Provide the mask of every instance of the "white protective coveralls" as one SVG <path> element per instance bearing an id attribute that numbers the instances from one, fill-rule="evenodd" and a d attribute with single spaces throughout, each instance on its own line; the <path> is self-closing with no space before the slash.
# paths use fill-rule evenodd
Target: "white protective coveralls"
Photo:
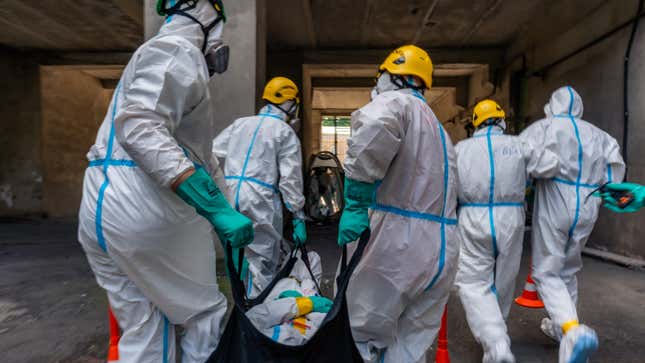
<path id="1" fill-rule="evenodd" d="M 484 362 L 514 361 L 510 349 L 510 340 L 505 322 L 512 304 L 516 277 L 520 267 L 523 243 L 525 221 L 524 200 L 527 177 L 552 177 L 557 170 L 558 163 L 556 154 L 547 149 L 536 149 L 515 136 L 504 135 L 505 123 L 479 128 L 471 138 L 460 142 L 456 146 L 459 183 L 459 199 L 458 228 L 461 241 L 461 247 L 456 282 L 468 323 L 475 338 L 484 348 Z"/>
<path id="2" fill-rule="evenodd" d="M 262 108 L 258 115 L 238 119 L 218 135 L 213 142 L 213 153 L 220 158 L 225 158 L 224 173 L 228 187 L 233 198 L 232 204 L 237 210 L 251 219 L 254 227 L 254 241 L 245 248 L 245 256 L 248 261 L 247 294 L 252 297 L 257 296 L 271 281 L 277 272 L 283 257 L 281 252 L 283 221 L 281 195 L 288 210 L 294 214 L 296 218 L 305 219 L 303 210 L 305 200 L 303 194 L 302 161 L 300 142 L 294 130 L 285 122 L 288 116 L 276 106 L 269 104 Z"/>
<path id="3" fill-rule="evenodd" d="M 421 94 L 411 89 L 381 92 L 368 104 L 352 114 L 352 135 L 349 140 L 345 168 L 346 178 L 369 183 L 380 182 L 370 214 L 371 239 L 352 277 L 347 292 L 347 300 L 353 335 L 365 362 L 395 362 L 399 363 L 426 362 L 426 357 L 439 329 L 441 317 L 453 283 L 457 265 L 458 249 L 456 210 L 457 206 L 457 176 L 455 155 L 451 140 Z M 354 243 L 347 246 L 351 254 L 356 247 Z"/>
<path id="4" fill-rule="evenodd" d="M 216 131 L 209 87 L 209 74 L 201 48 L 204 37 L 199 25 L 184 17 L 175 15 L 167 20 L 157 35 L 145 43 L 137 50 L 124 70 L 94 144 L 88 153 L 89 165 L 85 173 L 82 200 L 80 208 L 78 237 L 99 285 L 107 291 L 108 299 L 122 332 L 119 344 L 120 362 L 175 362 L 175 325 L 181 325 L 186 333 L 181 337 L 182 359 L 183 363 L 204 362 L 217 345 L 226 308 L 226 299 L 220 291 L 216 280 L 215 235 L 209 222 L 176 195 L 169 187 L 177 177 L 197 164 L 206 169 L 223 190 L 225 186 L 221 172 L 211 153 L 212 141 Z M 216 12 L 208 2 L 201 0 L 190 14 L 207 25 L 216 19 Z M 222 21 L 210 33 L 207 49 L 220 38 L 223 26 Z"/>
<path id="5" fill-rule="evenodd" d="M 289 290 L 298 292 L 303 296 L 311 296 L 318 295 L 317 286 L 320 286 L 322 274 L 322 267 L 319 255 L 314 252 L 309 252 L 308 255 L 313 277 L 309 272 L 301 259 L 296 262 L 289 277 L 279 280 L 272 291 L 268 295 L 264 303 L 258 305 L 247 311 L 246 315 L 256 328 L 268 337 L 277 342 L 288 345 L 301 345 L 310 339 L 318 329 L 325 317 L 326 313 L 311 312 L 296 319 L 298 308 L 294 298 L 278 298 L 281 293 Z"/>
<path id="6" fill-rule="evenodd" d="M 550 335 L 557 338 L 562 334 L 562 324 L 578 319 L 577 308 L 577 273 L 582 267 L 581 252 L 597 220 L 601 199 L 594 197 L 585 202 L 586 196 L 600 185 L 608 181 L 619 182 L 624 179 L 625 167 L 617 141 L 605 132 L 582 119 L 583 107 L 581 97 L 570 87 L 562 87 L 555 91 L 545 109 L 546 118 L 535 122 L 520 135 L 525 140 L 545 140 L 543 147 L 554 150 L 559 157 L 559 170 L 553 179 L 537 181 L 532 234 L 532 257 L 533 278 L 553 324 L 548 324 L 554 329 Z M 561 356 L 572 349 L 575 342 L 563 339 L 560 350 Z M 566 334 L 575 337 L 579 328 L 591 329 L 580 326 Z"/>

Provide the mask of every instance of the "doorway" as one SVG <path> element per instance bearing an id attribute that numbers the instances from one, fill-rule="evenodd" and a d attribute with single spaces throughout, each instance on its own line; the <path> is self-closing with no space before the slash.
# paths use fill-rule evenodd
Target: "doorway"
<path id="1" fill-rule="evenodd" d="M 327 114 L 322 116 L 321 125 L 321 136 L 320 151 L 328 151 L 333 153 L 343 164 L 345 160 L 347 149 L 347 141 L 351 135 L 351 116 L 346 114 L 340 115 L 331 115 Z"/>
<path id="2" fill-rule="evenodd" d="M 43 193 L 43 210 L 50 217 L 72 217 L 77 215 L 81 198 L 83 177 L 87 164 L 86 154 L 94 142 L 98 130 L 106 114 L 112 95 L 124 66 L 40 66 L 40 87 L 42 107 L 42 127 Z"/>

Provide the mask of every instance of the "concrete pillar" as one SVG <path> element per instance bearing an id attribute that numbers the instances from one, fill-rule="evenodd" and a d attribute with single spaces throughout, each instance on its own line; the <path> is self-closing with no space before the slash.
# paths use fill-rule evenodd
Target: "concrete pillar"
<path id="1" fill-rule="evenodd" d="M 163 17 L 159 16 L 156 11 L 156 4 L 157 0 L 144 0 L 144 40 L 147 40 L 156 35 L 163 22 Z"/>
<path id="2" fill-rule="evenodd" d="M 225 41 L 231 49 L 229 68 L 223 75 L 215 75 L 211 83 L 211 94 L 214 100 L 216 121 L 222 129 L 229 125 L 237 118 L 251 115 L 255 113 L 258 94 L 264 83 L 265 71 L 265 46 L 266 40 L 264 0 L 229 0 L 224 2 L 227 18 L 223 36 Z"/>

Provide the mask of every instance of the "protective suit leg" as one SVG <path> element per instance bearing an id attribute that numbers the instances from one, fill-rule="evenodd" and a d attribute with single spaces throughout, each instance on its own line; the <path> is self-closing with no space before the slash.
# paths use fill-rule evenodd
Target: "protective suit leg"
<path id="1" fill-rule="evenodd" d="M 461 301 L 464 308 L 469 326 L 476 340 L 486 347 L 493 345 L 495 340 L 502 338 L 506 335 L 506 327 L 504 323 L 504 318 L 500 309 L 498 300 L 494 290 L 494 277 L 495 261 L 491 250 L 480 244 L 466 237 L 462 231 L 462 246 L 459 261 L 459 266 L 456 279 L 456 284 Z"/>
<path id="2" fill-rule="evenodd" d="M 524 229 L 523 226 L 513 230 L 510 235 L 497 234 L 497 238 L 499 254 L 496 260 L 496 264 L 495 285 L 500 308 L 505 321 L 507 319 L 515 297 L 515 287 L 516 279 L 520 269 L 523 246 Z"/>
<path id="3" fill-rule="evenodd" d="M 79 240 L 83 247 L 98 284 L 107 291 L 109 303 L 121 329 L 121 336 L 118 347 L 120 354 L 119 363 L 175 362 L 176 353 L 175 340 L 175 327 L 170 323 L 163 313 L 150 302 L 127 276 L 118 267 L 114 262 L 84 230 L 79 229 Z"/>
<path id="4" fill-rule="evenodd" d="M 271 281 L 278 271 L 283 258 L 281 248 L 282 240 L 282 208 L 279 196 L 270 190 L 263 187 L 255 189 L 255 185 L 248 183 L 240 185 L 240 191 L 237 203 L 239 211 L 253 221 L 254 239 L 252 243 L 245 248 L 245 258 L 248 262 L 248 273 L 245 279 L 247 290 L 247 295 L 252 298 L 258 296 Z M 231 188 L 236 188 L 238 184 L 229 184 Z"/>
<path id="5" fill-rule="evenodd" d="M 598 339 L 594 330 L 584 325 L 579 325 L 569 330 L 564 336 L 560 344 L 559 357 L 559 363 L 587 363 L 590 355 L 598 348 Z"/>
<path id="6" fill-rule="evenodd" d="M 399 319 L 394 343 L 385 350 L 383 362 L 393 363 L 400 362 L 422 363 L 433 361 L 435 357 L 429 358 L 430 349 L 438 333 L 441 323 L 441 318 L 450 294 L 450 289 L 455 279 L 457 258 L 456 254 L 443 274 L 432 288 L 426 292 L 421 292 L 405 310 Z"/>
<path id="7" fill-rule="evenodd" d="M 395 343 L 398 326 L 398 319 L 401 315 L 405 306 L 404 302 L 407 300 L 403 295 L 396 293 L 384 300 L 382 291 L 397 291 L 388 276 L 383 276 L 381 272 L 375 269 L 365 269 L 364 273 L 353 275 L 351 284 L 358 286 L 375 286 L 379 288 L 369 288 L 361 289 L 360 296 L 364 301 L 378 301 L 382 303 L 378 309 L 360 304 L 353 305 L 351 297 L 354 290 L 348 288 L 348 307 L 353 334 L 358 349 L 366 363 L 382 362 L 382 356 L 386 347 Z"/>
<path id="8" fill-rule="evenodd" d="M 582 250 L 586 244 L 591 231 L 585 231 L 577 228 L 573 233 L 567 249 L 566 250 L 566 259 L 564 268 L 561 273 L 561 277 L 565 283 L 570 296 L 574 305 L 577 306 L 578 298 L 578 288 L 577 273 L 581 270 L 583 265 L 582 260 Z"/>
<path id="9" fill-rule="evenodd" d="M 191 319 L 183 325 L 184 331 L 180 344 L 182 349 L 182 363 L 201 363 L 206 361 L 216 346 L 213 342 L 218 340 L 221 330 L 221 324 L 224 318 L 226 311 L 226 300 L 222 306 L 214 311 L 206 312 L 198 315 Z"/>
<path id="10" fill-rule="evenodd" d="M 556 342 L 560 342 L 562 337 L 562 331 L 561 327 L 554 324 L 550 318 L 544 317 L 541 322 L 540 328 L 545 335 L 551 339 Z"/>
<path id="11" fill-rule="evenodd" d="M 245 250 L 245 257 L 248 262 L 248 273 L 246 281 L 247 289 L 247 296 L 254 297 L 258 296 L 271 281 L 277 272 L 281 261 L 281 250 L 280 246 L 282 238 L 280 232 L 276 231 L 273 225 L 263 225 L 254 221 L 254 228 L 255 234 L 254 241 Z"/>
<path id="12" fill-rule="evenodd" d="M 122 344 L 127 344 L 122 357 L 130 359 L 131 353 L 136 357 L 147 348 L 161 350 L 164 333 L 164 325 L 168 325 L 168 351 L 174 353 L 174 325 L 185 326 L 186 332 L 182 343 L 184 362 L 204 362 L 215 348 L 221 333 L 221 324 L 226 311 L 226 299 L 219 289 L 216 278 L 215 240 L 210 223 L 182 204 L 165 214 L 156 214 L 157 209 L 146 204 L 155 205 L 164 192 L 152 193 L 143 186 L 131 184 L 134 195 L 141 195 L 138 208 L 127 205 L 117 209 L 113 204 L 129 202 L 109 194 L 113 189 L 108 188 L 103 204 L 101 224 L 96 223 L 95 214 L 97 204 L 95 182 L 89 182 L 102 172 L 91 167 L 86 173 L 84 197 L 79 214 L 79 241 L 85 250 L 98 282 L 108 293 L 113 309 L 126 337 Z M 114 168 L 110 173 L 111 186 L 118 187 L 123 181 L 117 177 L 134 178 L 136 170 Z M 159 325 L 155 330 L 161 338 L 155 338 L 153 333 L 142 334 L 143 325 Z M 101 231 L 105 249 L 98 243 L 97 230 Z M 123 214 L 123 209 L 137 215 L 135 219 Z M 155 362 L 163 361 L 158 356 Z"/>
<path id="13" fill-rule="evenodd" d="M 506 337 L 505 339 L 501 339 L 496 342 L 493 346 L 485 350 L 482 361 L 484 363 L 515 363 L 515 358 L 510 349 L 510 338 Z"/>
<path id="14" fill-rule="evenodd" d="M 576 275 L 580 270 L 582 266 L 581 252 L 593 227 L 593 223 L 585 223 L 586 219 L 568 233 L 555 229 L 541 214 L 537 214 L 533 231 L 533 265 L 534 277 L 539 292 L 551 319 L 542 320 L 541 329 L 547 335 L 555 340 L 560 340 L 559 363 L 585 363 L 590 354 L 598 348 L 597 334 L 589 327 L 582 325 L 570 329 L 567 333 L 563 335 L 563 324 L 578 321 L 576 305 L 577 301 L 577 280 Z M 536 210 L 540 208 L 538 202 Z"/>
<path id="15" fill-rule="evenodd" d="M 455 278 L 459 248 L 457 243 L 447 243 L 442 268 L 439 256 L 439 247 L 435 250 L 426 250 L 430 256 L 434 255 L 436 259 L 426 260 L 427 256 L 422 256 L 418 249 L 411 247 L 401 248 L 390 242 L 396 233 L 388 226 L 408 224 L 409 237 L 411 241 L 419 241 L 423 235 L 432 231 L 439 233 L 441 227 L 436 222 L 411 220 L 404 217 L 372 210 L 370 223 L 373 233 L 370 242 L 357 269 L 352 277 L 347 294 L 352 332 L 358 348 L 365 362 L 388 362 L 425 363 L 431 346 L 435 339 L 440 326 L 442 314 Z M 424 266 L 423 261 L 431 261 L 432 266 L 419 270 L 411 270 L 409 274 L 399 275 L 390 272 L 400 270 L 400 264 L 392 259 L 394 251 L 398 251 L 401 261 L 406 261 L 408 266 Z M 456 226 L 446 226 L 447 241 L 456 241 Z M 355 246 L 351 244 L 347 247 L 350 253 Z"/>
<path id="16" fill-rule="evenodd" d="M 552 227 L 546 217 L 537 213 L 534 222 L 532 248 L 533 275 L 538 291 L 553 322 L 556 326 L 560 326 L 566 322 L 573 320 L 578 320 L 577 310 L 567 285 L 561 275 L 566 263 L 566 249 L 567 234 Z"/>
<path id="17" fill-rule="evenodd" d="M 510 342 L 505 321 L 508 315 L 513 298 L 516 278 L 521 260 L 524 215 L 518 207 L 497 207 L 494 214 L 497 226 L 494 243 L 492 237 L 493 233 L 489 225 L 489 210 L 482 208 L 473 208 L 463 207 L 459 217 L 459 229 L 461 240 L 461 248 L 456 283 L 469 326 L 475 338 L 483 346 L 485 362 L 499 362 L 514 361 L 510 348 Z"/>

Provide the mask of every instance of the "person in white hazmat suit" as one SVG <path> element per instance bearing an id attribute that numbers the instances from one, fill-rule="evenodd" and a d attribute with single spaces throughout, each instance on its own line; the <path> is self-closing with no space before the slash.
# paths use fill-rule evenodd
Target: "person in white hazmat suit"
<path id="1" fill-rule="evenodd" d="M 367 228 L 371 230 L 370 241 L 349 283 L 347 301 L 353 336 L 365 362 L 392 362 L 401 363 L 426 362 L 429 350 L 439 329 L 441 317 L 453 283 L 457 265 L 458 243 L 456 226 L 457 192 L 457 176 L 455 154 L 449 137 L 423 97 L 423 91 L 430 88 L 433 66 L 428 54 L 417 46 L 407 45 L 394 50 L 379 67 L 380 72 L 371 102 L 352 114 L 352 132 L 345 162 L 345 208 L 340 220 L 338 243 L 342 245 L 355 241 Z M 354 243 L 348 246 L 350 254 L 356 248 Z"/>
<path id="2" fill-rule="evenodd" d="M 534 123 L 520 135 L 525 140 L 545 140 L 543 147 L 555 150 L 559 158 L 560 166 L 555 178 L 537 181 L 532 234 L 532 269 L 537 288 L 550 317 L 543 320 L 541 329 L 550 337 L 560 341 L 559 363 L 584 363 L 597 348 L 598 340 L 595 331 L 588 326 L 580 324 L 576 306 L 578 293 L 576 276 L 582 267 L 581 253 L 597 219 L 601 202 L 600 198 L 585 200 L 587 195 L 604 182 L 620 182 L 624 177 L 625 167 L 617 141 L 605 132 L 581 119 L 583 112 L 582 99 L 573 88 L 566 86 L 555 91 L 544 108 L 547 117 Z"/>
<path id="3" fill-rule="evenodd" d="M 78 237 L 99 285 L 107 291 L 109 302 L 122 332 L 118 347 L 120 362 L 176 362 L 175 325 L 183 326 L 184 334 L 181 338 L 182 363 L 204 362 L 215 348 L 221 333 L 221 324 L 226 311 L 226 300 L 217 285 L 214 229 L 221 242 L 241 247 L 253 240 L 252 221 L 232 209 L 220 189 L 225 187 L 222 174 L 211 153 L 212 139 L 215 135 L 214 112 L 208 85 L 211 72 L 224 72 L 227 61 L 227 48 L 220 40 L 225 18 L 222 4 L 216 0 L 185 1 L 159 1 L 158 11 L 168 16 L 159 33 L 137 50 L 124 70 L 94 144 L 88 153 L 89 165 L 85 173 L 82 200 L 80 208 Z"/>
<path id="4" fill-rule="evenodd" d="M 271 281 L 277 272 L 283 256 L 281 251 L 283 222 L 281 196 L 286 207 L 293 215 L 293 239 L 296 244 L 305 243 L 307 237 L 305 223 L 301 149 L 299 139 L 293 126 L 298 123 L 297 115 L 300 102 L 297 85 L 285 77 L 275 77 L 267 83 L 262 97 L 267 103 L 256 116 L 240 118 L 220 133 L 213 142 L 213 152 L 216 157 L 225 159 L 224 172 L 227 184 L 232 194 L 234 208 L 253 220 L 255 235 L 254 241 L 245 250 L 245 262 L 242 268 L 242 276 L 247 286 L 247 294 L 251 297 L 257 296 Z"/>
<path id="5" fill-rule="evenodd" d="M 513 299 L 516 277 L 520 267 L 523 243 L 525 221 L 524 202 L 527 177 L 553 178 L 559 164 L 556 155 L 551 150 L 521 142 L 520 138 L 505 134 L 505 113 L 497 103 L 491 100 L 484 100 L 475 105 L 472 121 L 475 131 L 472 137 L 458 143 L 456 147 L 459 182 L 459 200 L 458 227 L 461 243 L 458 271 L 456 277 L 456 285 L 471 330 L 476 340 L 482 344 L 484 352 L 483 363 L 514 363 L 515 359 L 510 348 L 510 340 L 505 322 L 508 316 Z M 531 140 L 534 144 L 540 141 Z"/>

